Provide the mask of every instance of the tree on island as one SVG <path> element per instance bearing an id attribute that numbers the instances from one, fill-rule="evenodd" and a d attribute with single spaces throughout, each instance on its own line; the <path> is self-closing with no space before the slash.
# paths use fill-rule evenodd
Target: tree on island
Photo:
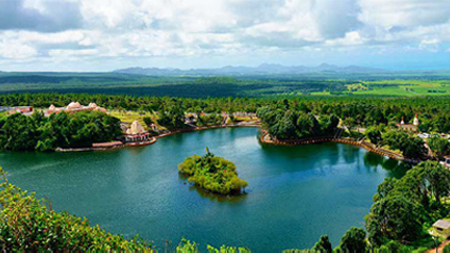
<path id="1" fill-rule="evenodd" d="M 214 154 L 210 153 L 208 148 L 206 148 L 206 154 L 202 157 L 196 155 L 186 158 L 178 167 L 179 173 L 188 176 L 188 181 L 202 188 L 215 193 L 226 195 L 234 193 L 241 193 L 241 190 L 245 188 L 248 184 L 247 182 L 239 178 L 236 171 L 236 167 L 234 163 L 223 158 L 215 156 Z"/>

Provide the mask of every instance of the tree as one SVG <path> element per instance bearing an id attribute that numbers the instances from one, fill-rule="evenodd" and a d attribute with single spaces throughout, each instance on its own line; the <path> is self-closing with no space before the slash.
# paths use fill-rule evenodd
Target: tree
<path id="1" fill-rule="evenodd" d="M 183 109 L 179 105 L 173 104 L 174 105 L 170 105 L 163 108 L 159 112 L 159 116 L 158 121 L 160 125 L 164 126 L 169 129 L 173 130 L 182 128 L 185 126 L 184 121 L 185 117 Z"/>
<path id="2" fill-rule="evenodd" d="M 380 128 L 381 127 L 370 127 L 366 129 L 365 134 L 370 141 L 372 143 L 375 145 L 379 145 L 382 141 L 383 140 L 382 136 L 382 132 Z"/>
<path id="3" fill-rule="evenodd" d="M 143 120 L 144 122 L 147 126 L 148 127 L 152 126 L 150 125 L 153 124 L 153 120 L 149 117 L 143 117 Z"/>
<path id="4" fill-rule="evenodd" d="M 422 232 L 421 215 L 423 212 L 420 206 L 411 201 L 400 194 L 388 194 L 388 196 L 375 202 L 366 218 L 366 228 L 368 232 L 370 242 L 378 246 L 389 240 L 396 240 L 405 243 L 410 244 L 420 237 Z"/>
<path id="5" fill-rule="evenodd" d="M 394 178 L 388 178 L 385 178 L 383 182 L 377 187 L 377 192 L 374 196 L 373 198 L 375 202 L 383 198 L 387 197 L 389 193 L 393 191 L 398 182 L 398 180 Z"/>
<path id="6" fill-rule="evenodd" d="M 322 235 L 319 241 L 316 243 L 312 249 L 312 250 L 316 252 L 331 253 L 332 251 L 332 245 L 329 240 L 328 235 Z"/>
<path id="7" fill-rule="evenodd" d="M 367 244 L 365 239 L 366 235 L 366 234 L 365 230 L 360 228 L 353 227 L 345 233 L 341 239 L 340 244 L 340 249 L 344 251 L 345 252 L 365 252 L 366 250 Z"/>
<path id="8" fill-rule="evenodd" d="M 414 136 L 410 136 L 403 131 L 397 131 L 389 131 L 383 134 L 382 135 L 383 143 L 388 145 L 394 149 L 398 149 L 402 152 L 403 156 L 411 158 L 421 158 L 426 156 L 427 150 L 422 139 L 418 137 Z"/>
<path id="9" fill-rule="evenodd" d="M 450 150 L 450 144 L 448 140 L 448 139 L 440 137 L 436 135 L 431 137 L 427 140 L 427 143 L 429 147 L 432 151 L 436 157 L 441 158 L 445 155 L 449 154 Z"/>
<path id="10" fill-rule="evenodd" d="M 450 171 L 437 162 L 435 161 L 425 161 L 416 166 L 412 169 L 399 181 L 397 188 L 402 191 L 404 195 L 426 207 L 434 200 L 439 204 L 441 204 L 441 197 L 450 195 Z"/>
<path id="11" fill-rule="evenodd" d="M 30 117 L 19 114 L 12 115 L 0 121 L 0 149 L 6 150 L 19 151 L 35 150 L 42 151 L 52 151 L 58 147 L 66 147 L 73 146 L 88 147 L 94 142 L 99 142 L 110 141 L 121 134 L 120 124 L 120 120 L 100 112 L 78 112 L 73 114 L 60 113 L 56 115 L 45 117 L 40 113 L 35 113 Z"/>

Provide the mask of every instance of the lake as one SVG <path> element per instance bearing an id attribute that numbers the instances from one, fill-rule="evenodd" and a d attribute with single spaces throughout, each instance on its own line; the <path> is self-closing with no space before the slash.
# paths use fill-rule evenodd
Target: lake
<path id="1" fill-rule="evenodd" d="M 136 234 L 155 243 L 157 248 L 164 249 L 166 239 L 173 248 L 184 237 L 200 244 L 202 249 L 208 244 L 218 247 L 223 244 L 234 246 L 245 246 L 256 252 L 278 252 L 284 249 L 312 247 L 322 234 L 328 234 L 335 248 L 341 237 L 351 226 L 364 227 L 364 218 L 372 204 L 372 197 L 385 177 L 401 177 L 404 173 L 403 164 L 366 151 L 362 148 L 336 143 L 328 143 L 294 147 L 266 146 L 259 143 L 257 138 L 258 128 L 230 128 L 179 134 L 159 139 L 156 144 L 150 146 L 100 152 L 60 153 L 0 153 L 0 164 L 9 174 L 10 181 L 24 189 L 37 192 L 37 196 L 48 198 L 56 210 L 65 210 L 73 214 L 86 217 L 108 231 L 130 237 Z M 215 154 L 235 162 L 240 177 L 249 183 L 246 195 L 228 198 L 218 197 L 196 189 L 178 176 L 177 167 L 185 158 L 194 154 L 204 155 L 206 146 Z"/>

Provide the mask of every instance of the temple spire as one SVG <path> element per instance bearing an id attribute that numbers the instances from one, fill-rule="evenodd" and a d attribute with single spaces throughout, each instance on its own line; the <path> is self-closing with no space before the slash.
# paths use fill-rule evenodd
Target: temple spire
<path id="1" fill-rule="evenodd" d="M 413 121 L 413 125 L 415 126 L 418 126 L 419 124 L 419 120 L 417 114 L 416 112 L 415 117 Z"/>

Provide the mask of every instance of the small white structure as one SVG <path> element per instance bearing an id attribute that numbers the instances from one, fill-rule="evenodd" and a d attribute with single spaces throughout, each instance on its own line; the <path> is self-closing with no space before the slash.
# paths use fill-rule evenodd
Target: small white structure
<path id="1" fill-rule="evenodd" d="M 433 235 L 436 235 L 444 238 L 448 238 L 450 235 L 450 222 L 446 220 L 437 220 L 433 225 Z"/>
<path id="2" fill-rule="evenodd" d="M 135 120 L 131 125 L 130 128 L 126 129 L 125 134 L 124 132 L 125 141 L 128 142 L 143 142 L 147 141 L 151 139 L 151 136 L 149 132 L 147 132 L 139 122 Z"/>
<path id="3" fill-rule="evenodd" d="M 417 135 L 419 136 L 417 137 L 423 138 L 421 139 L 426 139 L 430 138 L 430 134 L 426 133 L 421 133 Z"/>
<path id="4" fill-rule="evenodd" d="M 419 126 L 419 120 L 416 112 L 413 122 L 414 127 L 415 126 Z"/>
<path id="5" fill-rule="evenodd" d="M 105 108 L 100 107 L 95 103 L 91 102 L 88 106 L 84 106 L 82 105 L 78 102 L 71 102 L 65 107 L 55 107 L 53 104 L 48 108 L 47 113 L 49 115 L 53 113 L 67 112 L 72 113 L 70 112 L 89 111 L 96 111 L 107 112 Z"/>

